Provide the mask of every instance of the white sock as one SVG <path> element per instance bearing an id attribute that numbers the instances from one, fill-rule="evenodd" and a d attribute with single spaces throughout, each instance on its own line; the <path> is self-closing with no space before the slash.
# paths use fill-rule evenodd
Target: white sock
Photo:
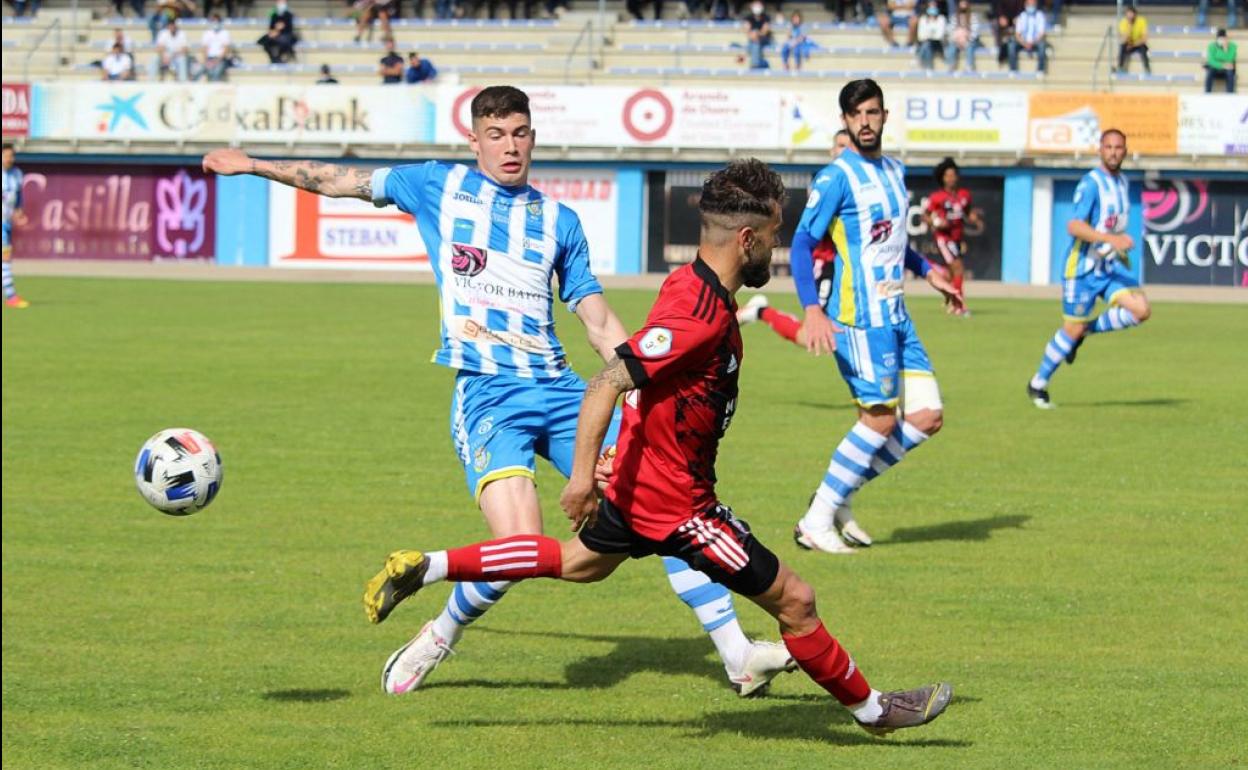
<path id="1" fill-rule="evenodd" d="M 873 689 L 867 699 L 859 703 L 849 707 L 855 718 L 860 722 L 866 723 L 870 724 L 878 720 L 883 714 L 883 710 L 879 702 L 881 693 L 877 690 Z"/>
<path id="2" fill-rule="evenodd" d="M 803 530 L 814 533 L 829 532 L 833 528 L 835 514 L 839 506 L 829 503 L 816 493 L 800 523 Z"/>
<path id="3" fill-rule="evenodd" d="M 433 622 L 433 630 L 436 635 L 445 641 L 450 645 L 454 645 L 462 637 L 464 627 L 457 623 L 445 606 L 439 615 Z"/>
<path id="4" fill-rule="evenodd" d="M 422 586 L 426 586 L 446 579 L 448 572 L 448 562 L 447 551 L 441 551 L 429 552 L 425 554 L 428 563 L 428 567 L 422 581 Z"/>
<path id="5" fill-rule="evenodd" d="M 1031 379 L 1030 383 L 1032 388 L 1039 389 L 1044 389 L 1047 387 L 1048 381 L 1047 379 L 1043 379 L 1036 375 Z"/>
<path id="6" fill-rule="evenodd" d="M 744 633 L 736 618 L 716 628 L 708 633 L 727 671 L 731 673 L 739 672 L 743 667 L 749 652 L 751 643 Z"/>

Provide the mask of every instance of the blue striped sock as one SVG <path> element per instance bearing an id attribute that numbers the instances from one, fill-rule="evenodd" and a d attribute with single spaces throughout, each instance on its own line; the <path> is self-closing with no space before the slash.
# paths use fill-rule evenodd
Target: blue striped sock
<path id="1" fill-rule="evenodd" d="M 1074 342 L 1063 329 L 1059 329 L 1047 345 L 1036 375 L 1032 378 L 1032 386 L 1038 388 L 1046 387 L 1053 374 L 1073 348 Z"/>
<path id="2" fill-rule="evenodd" d="M 826 532 L 833 527 L 833 515 L 836 509 L 843 505 L 853 492 L 863 481 L 864 476 L 870 471 L 872 460 L 889 439 L 858 421 L 838 446 L 833 455 L 823 480 L 817 490 L 809 508 L 799 525 L 807 532 Z"/>
<path id="3" fill-rule="evenodd" d="M 453 645 L 462 636 L 463 630 L 477 620 L 500 600 L 514 583 L 502 581 L 496 582 L 478 582 L 456 583 L 443 611 L 434 622 L 434 632 Z"/>
<path id="4" fill-rule="evenodd" d="M 3 263 L 3 295 L 6 300 L 16 295 L 10 262 L 6 260 Z"/>
<path id="5" fill-rule="evenodd" d="M 1133 313 L 1122 307 L 1111 307 L 1099 316 L 1089 328 L 1089 333 L 1103 333 L 1121 330 L 1140 325 Z"/>
<path id="6" fill-rule="evenodd" d="M 906 454 L 928 439 L 929 435 L 919 430 L 904 420 L 899 422 L 897 426 L 884 445 L 872 459 L 871 466 L 863 475 L 859 488 L 886 471 L 903 459 Z"/>
<path id="7" fill-rule="evenodd" d="M 731 593 L 723 585 L 714 582 L 703 573 L 690 568 L 688 564 L 677 558 L 665 556 L 663 562 L 671 586 L 679 598 L 694 611 L 704 630 L 708 633 L 727 669 L 731 671 L 740 670 L 748 653 L 750 642 L 739 625 Z"/>

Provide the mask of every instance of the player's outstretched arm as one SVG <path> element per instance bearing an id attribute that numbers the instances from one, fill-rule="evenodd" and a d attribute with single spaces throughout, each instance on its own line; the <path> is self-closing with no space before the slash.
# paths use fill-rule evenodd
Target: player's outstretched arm
<path id="1" fill-rule="evenodd" d="M 573 457 L 573 468 L 560 499 L 560 505 L 572 522 L 572 531 L 577 530 L 583 522 L 592 527 L 597 513 L 597 497 L 595 483 L 595 472 L 599 450 L 606 435 L 619 394 L 637 387 L 623 361 L 613 354 L 603 369 L 588 382 L 579 415 Z"/>
<path id="2" fill-rule="evenodd" d="M 583 298 L 576 306 L 576 314 L 585 326 L 588 340 L 591 345 L 605 362 L 613 358 L 615 349 L 628 338 L 627 332 L 607 302 L 602 294 L 593 294 Z"/>
<path id="3" fill-rule="evenodd" d="M 253 158 L 238 149 L 218 149 L 204 156 L 202 164 L 204 172 L 227 176 L 245 174 L 250 174 L 273 180 L 287 185 L 329 197 L 351 197 L 372 201 L 372 170 L 345 165 L 304 160 L 288 161 L 270 161 Z"/>
<path id="4" fill-rule="evenodd" d="M 1067 230 L 1070 235 L 1083 241 L 1091 243 L 1107 243 L 1117 252 L 1128 252 L 1133 247 L 1134 242 L 1130 235 L 1123 233 L 1116 233 L 1099 231 L 1086 221 L 1079 219 L 1070 219 L 1068 223 Z"/>

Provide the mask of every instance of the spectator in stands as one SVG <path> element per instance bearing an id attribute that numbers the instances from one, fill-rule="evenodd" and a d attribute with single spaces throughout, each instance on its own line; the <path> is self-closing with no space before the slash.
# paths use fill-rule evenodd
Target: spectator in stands
<path id="1" fill-rule="evenodd" d="M 432 62 L 427 59 L 422 59 L 417 51 L 409 52 L 408 64 L 404 77 L 406 83 L 411 84 L 419 83 L 431 80 L 437 77 L 437 71 Z"/>
<path id="2" fill-rule="evenodd" d="M 975 72 L 975 51 L 978 46 L 979 23 L 971 8 L 969 0 L 958 0 L 956 14 L 950 22 L 949 38 L 945 56 L 950 72 L 955 72 L 961 54 L 965 56 L 965 67 L 968 72 Z"/>
<path id="3" fill-rule="evenodd" d="M 747 39 L 748 60 L 750 69 L 765 69 L 769 66 L 764 57 L 764 48 L 772 43 L 772 36 L 769 19 L 764 4 L 759 0 L 755 0 L 750 7 L 750 12 L 745 18 L 744 23 Z"/>
<path id="4" fill-rule="evenodd" d="M 153 16 L 149 20 L 149 28 L 152 34 L 153 41 L 155 41 L 159 34 L 167 25 L 169 20 L 183 18 L 194 15 L 198 12 L 198 7 L 193 0 L 158 0 Z"/>
<path id="5" fill-rule="evenodd" d="M 1237 28 L 1237 20 L 1238 6 L 1241 4 L 1241 0 L 1226 0 L 1227 8 L 1227 27 L 1232 28 Z M 1207 25 L 1208 16 L 1209 0 L 1199 0 L 1196 20 L 1197 26 L 1203 27 Z"/>
<path id="6" fill-rule="evenodd" d="M 1024 11 L 1014 20 L 1014 37 L 1010 39 L 1009 52 L 1009 69 L 1016 72 L 1019 68 L 1018 58 L 1020 51 L 1037 57 L 1038 71 L 1043 74 L 1047 71 L 1047 42 L 1046 38 L 1047 22 L 1044 13 L 1039 10 L 1037 0 L 1026 0 Z"/>
<path id="7" fill-rule="evenodd" d="M 392 36 L 391 23 L 391 18 L 397 16 L 397 0 L 356 0 L 354 10 L 357 26 L 354 42 L 359 43 L 367 29 L 369 42 L 373 37 L 373 25 L 376 21 L 381 20 L 382 34 L 383 39 Z"/>
<path id="8" fill-rule="evenodd" d="M 330 66 L 327 64 L 322 64 L 320 70 L 321 77 L 316 82 L 317 85 L 326 85 L 331 84 L 336 85 L 340 82 L 332 76 Z"/>
<path id="9" fill-rule="evenodd" d="M 393 38 L 386 38 L 384 42 L 386 54 L 380 59 L 379 72 L 383 84 L 398 84 L 403 82 L 404 72 L 404 62 L 402 57 L 395 52 L 395 42 Z"/>
<path id="10" fill-rule="evenodd" d="M 1137 55 L 1141 57 L 1146 74 L 1151 74 L 1151 68 L 1148 55 L 1147 34 L 1148 29 L 1147 18 L 1139 14 L 1134 5 L 1130 5 L 1126 9 L 1123 18 L 1119 21 L 1118 30 L 1120 42 L 1120 49 L 1118 61 L 1118 71 L 1125 73 L 1127 69 L 1127 60 L 1130 55 Z"/>
<path id="11" fill-rule="evenodd" d="M 1225 80 L 1227 93 L 1236 93 L 1236 70 L 1237 44 L 1228 40 L 1227 29 L 1219 28 L 1215 40 L 1208 46 L 1205 67 L 1206 71 L 1205 86 L 1205 93 L 1211 93 L 1215 79 L 1221 78 Z"/>
<path id="12" fill-rule="evenodd" d="M 531 19 L 533 15 L 533 10 L 537 0 L 507 0 L 511 19 Z M 496 18 L 496 6 L 500 0 L 490 0 L 489 7 L 489 18 L 493 19 Z M 521 7 L 523 10 L 521 15 Z"/>
<path id="13" fill-rule="evenodd" d="M 113 43 L 121 45 L 123 51 L 133 59 L 133 40 L 127 35 L 123 29 L 115 27 Z"/>
<path id="14" fill-rule="evenodd" d="M 1024 0 L 993 0 L 989 11 L 989 15 L 992 21 L 994 44 L 997 48 L 999 64 L 1007 62 L 1010 43 L 1014 36 L 1014 20 L 1024 11 Z"/>
<path id="15" fill-rule="evenodd" d="M 814 43 L 808 37 L 805 32 L 803 17 L 799 11 L 794 11 L 790 17 L 790 25 L 789 36 L 782 46 L 781 53 L 783 64 L 786 71 L 790 70 L 790 56 L 793 60 L 792 69 L 801 70 L 803 61 L 810 58 Z"/>
<path id="16" fill-rule="evenodd" d="M 132 56 L 126 52 L 120 43 L 114 42 L 110 52 L 100 63 L 102 74 L 102 79 L 111 81 L 120 80 L 134 80 Z"/>
<path id="17" fill-rule="evenodd" d="M 12 0 L 15 16 L 20 17 L 24 16 L 28 13 L 32 18 L 36 16 L 40 7 L 40 0 Z"/>
<path id="18" fill-rule="evenodd" d="M 908 30 L 905 45 L 915 45 L 918 21 L 916 17 L 916 0 L 888 0 L 885 10 L 878 15 L 878 20 L 882 34 L 890 46 L 896 47 L 900 45 L 895 37 L 894 28 L 900 27 Z"/>
<path id="19" fill-rule="evenodd" d="M 168 21 L 166 26 L 159 34 L 156 41 L 157 57 L 154 62 L 156 75 L 162 82 L 168 72 L 173 71 L 177 81 L 187 81 L 189 73 L 189 42 L 184 31 L 178 28 L 176 18 Z"/>
<path id="20" fill-rule="evenodd" d="M 232 47 L 232 41 L 229 31 L 224 28 L 223 20 L 219 13 L 212 13 L 210 27 L 202 34 L 201 43 L 203 50 L 203 74 L 208 81 L 218 82 L 226 80 L 226 73 Z"/>
<path id="21" fill-rule="evenodd" d="M 548 15 L 555 18 L 561 18 L 569 7 L 569 0 L 546 0 L 545 8 Z"/>
<path id="22" fill-rule="evenodd" d="M 1046 19 L 1049 29 L 1054 32 L 1060 31 L 1061 27 L 1061 12 L 1063 4 L 1063 0 L 1049 0 L 1049 12 Z"/>
<path id="23" fill-rule="evenodd" d="M 940 7 L 940 0 L 927 0 L 922 17 L 918 22 L 916 37 L 918 45 L 918 58 L 923 69 L 930 70 L 934 68 L 934 56 L 939 53 L 944 58 L 944 43 L 947 33 L 947 20 Z"/>
<path id="24" fill-rule="evenodd" d="M 268 31 L 258 39 L 257 43 L 264 49 L 272 64 L 277 64 L 287 62 L 295 57 L 294 48 L 299 39 L 294 26 L 294 14 L 289 11 L 285 0 L 279 0 L 270 15 Z"/>
<path id="25" fill-rule="evenodd" d="M 129 0 L 130 7 L 134 10 L 136 18 L 142 19 L 145 18 L 144 5 L 146 0 Z M 124 8 L 125 0 L 111 0 L 115 9 L 116 15 L 124 17 Z"/>
<path id="26" fill-rule="evenodd" d="M 644 0 L 626 0 L 626 10 L 637 20 L 644 20 L 643 9 Z M 662 14 L 663 0 L 654 0 L 655 14 L 654 19 L 658 20 L 662 18 Z"/>
<path id="27" fill-rule="evenodd" d="M 847 15 L 851 21 L 867 20 L 873 16 L 873 9 L 870 0 L 863 2 L 856 0 L 824 0 L 824 6 L 827 11 L 835 13 L 838 22 L 846 22 Z"/>

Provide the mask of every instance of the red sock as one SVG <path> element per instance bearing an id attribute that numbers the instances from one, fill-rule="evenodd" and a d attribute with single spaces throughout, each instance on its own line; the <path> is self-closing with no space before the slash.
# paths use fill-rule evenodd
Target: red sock
<path id="1" fill-rule="evenodd" d="M 760 309 L 759 319 L 768 325 L 779 335 L 792 342 L 796 342 L 796 336 L 801 326 L 800 320 L 796 316 L 768 307 Z"/>
<path id="2" fill-rule="evenodd" d="M 821 621 L 814 631 L 800 636 L 782 635 L 784 642 L 798 664 L 811 678 L 845 705 L 850 706 L 866 700 L 872 691 L 870 686 L 845 649 L 829 634 Z"/>
<path id="3" fill-rule="evenodd" d="M 541 535 L 518 535 L 447 550 L 448 570 L 447 579 L 452 581 L 513 580 L 541 577 L 560 578 L 562 569 L 560 543 L 553 538 Z"/>
<path id="4" fill-rule="evenodd" d="M 963 274 L 958 275 L 953 277 L 952 280 L 953 285 L 960 294 L 963 290 Z"/>

